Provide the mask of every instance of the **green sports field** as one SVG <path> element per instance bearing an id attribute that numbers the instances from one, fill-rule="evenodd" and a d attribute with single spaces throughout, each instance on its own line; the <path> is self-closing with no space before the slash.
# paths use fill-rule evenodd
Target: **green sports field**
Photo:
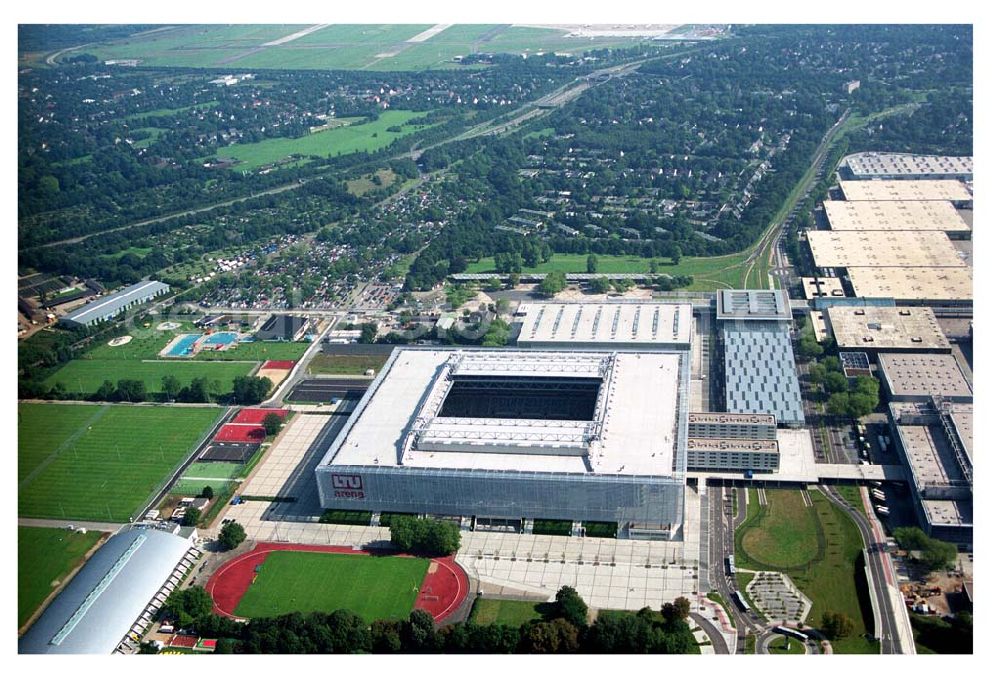
<path id="1" fill-rule="evenodd" d="M 212 407 L 182 407 L 147 405 L 80 405 L 23 403 L 18 405 L 18 516 L 29 517 L 124 522 L 148 501 L 172 471 L 223 413 L 223 409 Z"/>
<path id="2" fill-rule="evenodd" d="M 188 467 L 171 489 L 171 493 L 188 496 L 200 494 L 206 486 L 210 486 L 217 495 L 223 492 L 230 483 L 240 472 L 244 466 L 240 463 L 212 462 L 195 462 Z"/>
<path id="3" fill-rule="evenodd" d="M 421 558 L 383 557 L 312 552 L 275 551 L 268 555 L 254 581 L 240 601 L 235 611 L 237 615 L 248 618 L 276 616 L 297 611 L 306 612 L 319 611 L 328 613 L 338 609 L 350 610 L 369 622 L 379 619 L 404 618 L 411 612 L 421 584 L 428 568 L 429 561 Z"/>
<path id="4" fill-rule="evenodd" d="M 22 626 L 53 590 L 55 581 L 61 582 L 82 560 L 85 555 L 98 541 L 104 533 L 92 531 L 85 534 L 76 533 L 66 529 L 23 527 L 18 526 L 18 627 Z"/>
<path id="5" fill-rule="evenodd" d="M 251 362 L 235 362 L 196 360 L 189 361 L 173 360 L 139 361 L 135 360 L 76 359 L 68 363 L 45 379 L 45 385 L 52 386 L 61 381 L 67 393 L 90 394 L 95 393 L 106 379 L 116 384 L 119 379 L 138 379 L 144 382 L 148 393 L 158 393 L 162 391 L 162 378 L 169 374 L 175 376 L 183 386 L 189 385 L 194 378 L 205 377 L 210 381 L 218 380 L 223 393 L 232 390 L 233 379 L 237 376 L 248 375 L 256 365 Z"/>

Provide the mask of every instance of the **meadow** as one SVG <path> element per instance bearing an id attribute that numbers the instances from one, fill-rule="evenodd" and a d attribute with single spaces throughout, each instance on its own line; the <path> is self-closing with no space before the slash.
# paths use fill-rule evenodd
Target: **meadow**
<path id="1" fill-rule="evenodd" d="M 93 531 L 83 534 L 66 529 L 25 527 L 19 526 L 17 539 L 18 565 L 18 628 L 23 625 L 56 587 L 55 582 L 63 582 L 66 576 L 81 563 L 85 555 L 104 536 L 103 532 Z"/>
<path id="2" fill-rule="evenodd" d="M 425 114 L 410 111 L 386 110 L 374 122 L 335 128 L 296 138 L 274 138 L 252 143 L 236 144 L 220 148 L 217 153 L 217 157 L 238 160 L 232 169 L 242 171 L 277 162 L 293 155 L 324 157 L 364 151 L 374 151 L 389 145 L 398 138 L 414 133 L 420 127 L 412 126 L 403 126 L 406 122 Z M 387 131 L 389 127 L 402 126 L 400 131 Z"/>
<path id="3" fill-rule="evenodd" d="M 87 396 L 95 393 L 106 379 L 115 384 L 122 379 L 142 380 L 148 394 L 162 393 L 162 377 L 169 375 L 175 376 L 183 387 L 191 383 L 194 378 L 207 377 L 209 382 L 218 381 L 222 393 L 231 391 L 234 377 L 249 374 L 256 365 L 252 362 L 193 360 L 162 360 L 150 361 L 82 358 L 70 361 L 42 382 L 49 387 L 61 382 L 67 393 Z"/>
<path id="4" fill-rule="evenodd" d="M 21 403 L 18 407 L 18 516 L 28 517 L 125 522 L 146 504 L 168 478 L 169 473 L 185 458 L 225 410 L 214 407 L 182 407 L 147 405 L 82 405 Z"/>

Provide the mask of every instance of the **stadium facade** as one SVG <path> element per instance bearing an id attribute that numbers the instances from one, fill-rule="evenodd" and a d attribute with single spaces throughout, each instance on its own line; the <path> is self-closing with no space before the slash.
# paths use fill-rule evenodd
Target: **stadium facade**
<path id="1" fill-rule="evenodd" d="M 100 322 L 111 320 L 127 309 L 147 302 L 170 291 L 169 285 L 153 280 L 149 280 L 126 287 L 110 295 L 100 298 L 73 311 L 60 319 L 61 323 L 71 326 L 92 326 Z"/>
<path id="2" fill-rule="evenodd" d="M 689 363 L 687 351 L 523 350 L 396 348 L 315 470 L 323 508 L 424 514 L 508 520 L 556 519 L 617 523 L 621 535 L 636 538 L 676 538 L 683 521 L 687 439 Z"/>

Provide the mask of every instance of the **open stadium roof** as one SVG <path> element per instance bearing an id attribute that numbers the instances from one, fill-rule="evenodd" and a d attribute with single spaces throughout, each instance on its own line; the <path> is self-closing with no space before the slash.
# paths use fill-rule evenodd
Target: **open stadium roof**
<path id="1" fill-rule="evenodd" d="M 477 350 L 400 348 L 395 351 L 325 456 L 320 465 L 475 469 L 480 470 L 672 476 L 679 437 L 686 428 L 679 419 L 687 413 L 687 355 L 683 352 L 644 352 Z M 562 389 L 574 398 L 577 386 L 592 386 L 596 396 L 583 416 L 560 420 L 547 416 L 546 406 L 560 410 Z M 489 406 L 489 389 L 500 391 L 490 415 L 446 415 L 450 396 L 467 386 L 479 388 L 471 406 Z"/>

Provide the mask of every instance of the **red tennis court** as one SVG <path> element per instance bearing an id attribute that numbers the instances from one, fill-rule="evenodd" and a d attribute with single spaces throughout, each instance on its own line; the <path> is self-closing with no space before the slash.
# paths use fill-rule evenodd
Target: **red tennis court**
<path id="1" fill-rule="evenodd" d="M 288 415 L 288 410 L 280 409 L 254 408 L 246 408 L 239 411 L 237 415 L 230 423 L 239 424 L 261 424 L 268 414 L 273 413 L 284 419 Z"/>
<path id="2" fill-rule="evenodd" d="M 215 436 L 214 441 L 221 442 L 260 442 L 265 438 L 266 434 L 264 427 L 260 425 L 244 424 L 235 424 L 231 423 L 223 425 Z"/>
<path id="3" fill-rule="evenodd" d="M 262 365 L 261 369 L 286 370 L 292 370 L 297 362 L 294 360 L 268 360 Z"/>

